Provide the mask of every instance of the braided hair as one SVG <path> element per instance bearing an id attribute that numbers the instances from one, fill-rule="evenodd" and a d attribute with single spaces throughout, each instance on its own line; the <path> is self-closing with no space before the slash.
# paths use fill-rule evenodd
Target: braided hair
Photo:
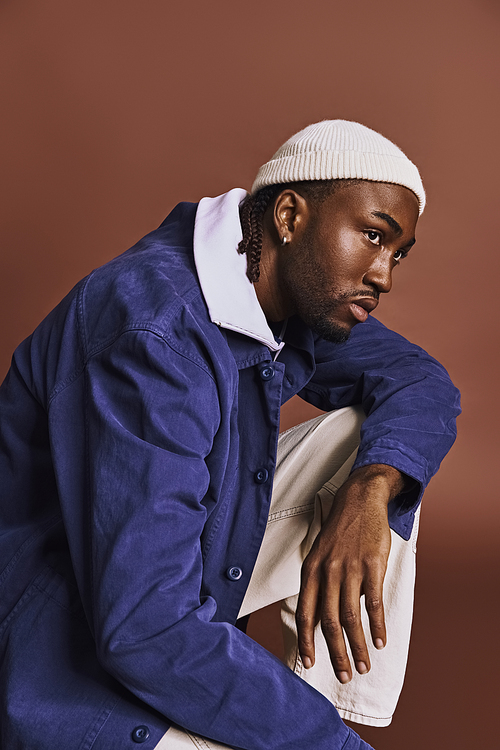
<path id="1" fill-rule="evenodd" d="M 243 233 L 243 237 L 238 246 L 238 253 L 247 255 L 247 276 L 251 282 L 258 282 L 260 275 L 260 267 L 263 233 L 263 220 L 265 212 L 279 194 L 284 190 L 289 188 L 294 190 L 315 204 L 320 204 L 335 192 L 338 186 L 359 183 L 359 179 L 330 179 L 324 180 L 304 181 L 266 186 L 253 195 L 248 195 L 240 206 L 240 217 Z"/>
<path id="2" fill-rule="evenodd" d="M 247 255 L 247 276 L 251 282 L 258 282 L 260 275 L 260 264 L 263 234 L 263 217 L 272 200 L 278 193 L 281 186 L 271 185 L 263 188 L 253 195 L 248 195 L 240 207 L 240 217 L 243 233 L 243 237 L 238 246 L 238 253 Z"/>

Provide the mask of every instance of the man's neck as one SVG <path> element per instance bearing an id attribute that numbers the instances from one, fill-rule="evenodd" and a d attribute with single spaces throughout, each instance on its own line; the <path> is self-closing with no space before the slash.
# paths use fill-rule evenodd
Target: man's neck
<path id="1" fill-rule="evenodd" d="M 270 240 L 264 232 L 260 265 L 260 274 L 259 281 L 255 282 L 254 286 L 259 303 L 269 323 L 274 322 L 282 321 L 294 313 L 286 307 L 279 281 L 279 263 L 278 259 L 279 251 Z"/>

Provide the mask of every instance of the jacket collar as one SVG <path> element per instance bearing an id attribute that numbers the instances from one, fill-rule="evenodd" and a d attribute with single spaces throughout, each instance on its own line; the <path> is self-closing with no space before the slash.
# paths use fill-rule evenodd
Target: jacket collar
<path id="1" fill-rule="evenodd" d="M 203 198 L 198 205 L 194 229 L 194 258 L 201 287 L 212 322 L 219 326 L 248 336 L 267 346 L 274 352 L 280 352 L 284 344 L 276 341 L 260 305 L 253 285 L 246 276 L 247 258 L 237 252 L 237 247 L 242 238 L 242 232 L 239 215 L 239 205 L 248 193 L 242 189 L 237 188 L 215 198 Z"/>

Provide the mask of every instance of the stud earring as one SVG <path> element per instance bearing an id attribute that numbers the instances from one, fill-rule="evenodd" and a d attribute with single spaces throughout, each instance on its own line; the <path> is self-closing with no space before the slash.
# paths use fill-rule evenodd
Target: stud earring
<path id="1" fill-rule="evenodd" d="M 284 246 L 287 244 L 288 240 L 289 239 L 285 236 L 283 236 L 281 240 L 281 245 Z"/>

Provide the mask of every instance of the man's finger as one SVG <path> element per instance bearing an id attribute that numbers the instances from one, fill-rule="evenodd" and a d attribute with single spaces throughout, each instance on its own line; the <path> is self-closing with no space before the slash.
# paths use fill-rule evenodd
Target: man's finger
<path id="1" fill-rule="evenodd" d="M 360 598 L 360 583 L 355 579 L 349 578 L 345 583 L 342 590 L 340 606 L 340 620 L 349 642 L 354 663 L 357 671 L 361 674 L 367 673 L 371 667 L 369 656 L 362 624 Z"/>
<path id="2" fill-rule="evenodd" d="M 377 649 L 381 649 L 385 647 L 386 643 L 386 631 L 383 598 L 383 574 L 375 575 L 364 585 L 365 601 L 365 605 L 369 619 L 372 642 Z"/>
<path id="3" fill-rule="evenodd" d="M 318 575 L 308 575 L 303 567 L 301 587 L 296 614 L 296 619 L 298 639 L 298 646 L 299 652 L 303 665 L 307 669 L 313 666 L 315 661 L 314 634 L 318 601 L 320 591 L 320 583 Z"/>
<path id="4" fill-rule="evenodd" d="M 349 682 L 352 678 L 352 671 L 346 647 L 340 613 L 340 591 L 330 588 L 327 595 L 325 595 L 321 617 L 321 626 L 328 648 L 332 665 L 338 680 L 343 684 Z"/>

